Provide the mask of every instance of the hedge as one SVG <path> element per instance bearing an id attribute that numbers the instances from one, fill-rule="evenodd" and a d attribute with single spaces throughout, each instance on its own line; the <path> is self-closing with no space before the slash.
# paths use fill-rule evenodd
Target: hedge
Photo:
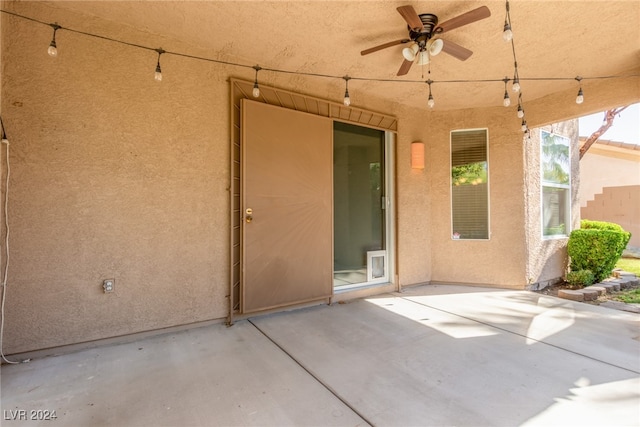
<path id="1" fill-rule="evenodd" d="M 572 231 L 570 237 L 567 248 L 570 259 L 570 271 L 589 270 L 594 274 L 596 282 L 601 281 L 609 276 L 623 252 L 632 234 L 625 231 L 617 224 L 595 221 L 582 220 L 581 224 L 583 228 Z"/>
<path id="2" fill-rule="evenodd" d="M 609 222 L 599 221 L 585 220 L 581 220 L 581 229 L 593 229 L 606 230 L 624 232 L 626 231 L 618 224 Z"/>

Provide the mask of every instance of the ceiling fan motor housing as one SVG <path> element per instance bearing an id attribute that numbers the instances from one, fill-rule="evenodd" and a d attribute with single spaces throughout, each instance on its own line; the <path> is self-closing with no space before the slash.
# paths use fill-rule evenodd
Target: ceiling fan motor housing
<path id="1" fill-rule="evenodd" d="M 419 38 L 423 38 L 424 41 L 428 40 L 432 37 L 434 30 L 436 27 L 438 22 L 438 18 L 436 15 L 428 13 L 418 15 L 423 25 L 423 29 L 419 31 L 415 31 L 409 27 L 410 38 L 415 41 L 418 41 Z M 426 35 L 426 40 L 424 39 Z"/>

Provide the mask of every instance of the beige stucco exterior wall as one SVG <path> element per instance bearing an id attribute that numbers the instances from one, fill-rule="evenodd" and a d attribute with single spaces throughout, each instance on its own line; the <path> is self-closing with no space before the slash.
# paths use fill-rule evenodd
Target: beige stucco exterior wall
<path id="1" fill-rule="evenodd" d="M 528 147 L 524 154 L 527 173 L 526 200 L 526 233 L 528 254 L 526 263 L 527 275 L 527 286 L 534 289 L 542 288 L 561 279 L 564 275 L 568 263 L 566 248 L 569 237 L 543 238 L 542 233 L 541 204 L 541 185 L 540 156 L 541 130 L 552 131 L 557 134 L 569 138 L 571 142 L 570 153 L 572 159 L 570 196 L 571 200 L 571 229 L 579 228 L 580 214 L 579 210 L 578 189 L 580 185 L 579 165 L 578 160 L 579 155 L 578 136 L 578 119 L 537 128 L 531 130 L 531 137 L 526 143 Z"/>
<path id="2" fill-rule="evenodd" d="M 10 32 L 3 32 L 3 119 L 11 136 L 10 243 L 11 252 L 4 343 L 5 353 L 44 348 L 225 317 L 226 313 L 228 246 L 228 86 L 225 80 L 229 70 L 200 62 L 163 58 L 164 80 L 160 84 L 153 79 L 157 54 L 67 33 L 58 35 L 58 58 L 48 57 L 46 50 L 52 33 L 46 28 L 13 19 Z M 96 33 L 105 32 L 103 22 L 65 12 L 64 21 L 79 28 L 91 24 Z M 33 3 L 13 4 L 32 16 L 58 20 L 57 12 Z M 145 35 L 124 27 L 122 38 L 143 42 Z M 102 279 L 115 278 L 115 293 L 105 294 L 102 290 Z M 176 47 L 178 42 L 161 40 Z"/>
<path id="3" fill-rule="evenodd" d="M 527 242 L 523 226 L 526 212 L 523 198 L 515 196 L 525 194 L 525 176 L 523 172 L 524 145 L 519 123 L 511 110 L 500 107 L 495 109 L 451 111 L 401 109 L 398 141 L 399 269 L 401 286 L 423 283 L 454 283 L 477 284 L 522 289 L 529 283 L 526 271 Z M 487 128 L 489 136 L 490 212 L 490 239 L 482 241 L 453 240 L 451 234 L 450 157 L 450 132 L 455 129 Z M 423 141 L 425 146 L 426 169 L 413 171 L 410 167 L 410 143 L 414 141 Z"/>
<path id="4" fill-rule="evenodd" d="M 11 252 L 4 349 L 9 354 L 224 318 L 227 314 L 229 254 L 229 76 L 253 80 L 253 72 L 167 55 L 162 57 L 163 82 L 153 80 L 157 54 L 67 32 L 58 34 L 59 57 L 52 59 L 45 52 L 51 37 L 50 29 L 13 18 L 9 31 L 2 15 L 2 115 L 11 137 L 12 174 L 10 200 Z M 530 159 L 513 108 L 451 111 L 412 109 L 383 102 L 362 89 L 353 104 L 399 117 L 397 141 L 397 242 L 398 282 L 404 286 L 425 283 L 471 283 L 523 289 L 538 270 L 557 277 L 561 262 L 544 265 L 544 250 L 555 260 L 556 243 L 538 242 L 532 234 L 536 226 L 526 221 L 536 209 L 529 196 L 536 184 L 523 172 Z M 491 238 L 487 241 L 452 241 L 450 227 L 449 134 L 452 129 L 489 128 Z M 149 46 L 157 44 L 204 57 L 211 55 L 178 41 L 32 2 L 12 2 L 11 8 L 47 22 L 56 21 Z M 306 78 L 264 75 L 269 84 L 327 99 L 344 90 L 338 81 L 329 93 L 319 93 Z M 554 97 L 551 112 L 532 104 L 532 116 L 542 123 L 547 117 L 568 118 L 574 112 Z M 410 168 L 410 143 L 418 139 L 426 143 L 426 169 L 417 171 Z M 102 293 L 102 279 L 115 278 L 115 293 Z M 615 99 L 604 97 L 604 104 Z"/>
<path id="5" fill-rule="evenodd" d="M 582 174 L 579 196 L 580 206 L 585 207 L 588 201 L 593 200 L 596 195 L 602 193 L 603 187 L 612 187 L 640 185 L 640 150 L 635 150 L 603 144 L 596 142 L 585 154 L 580 161 L 580 167 Z"/>

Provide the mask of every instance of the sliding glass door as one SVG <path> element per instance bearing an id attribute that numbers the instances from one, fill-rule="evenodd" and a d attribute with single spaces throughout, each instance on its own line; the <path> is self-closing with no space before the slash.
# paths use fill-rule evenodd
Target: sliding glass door
<path id="1" fill-rule="evenodd" d="M 334 290 L 340 290 L 373 284 L 389 282 L 390 263 L 389 250 L 389 216 L 390 200 L 388 192 L 387 151 L 388 144 L 385 132 L 359 126 L 335 122 L 333 147 L 334 207 Z"/>

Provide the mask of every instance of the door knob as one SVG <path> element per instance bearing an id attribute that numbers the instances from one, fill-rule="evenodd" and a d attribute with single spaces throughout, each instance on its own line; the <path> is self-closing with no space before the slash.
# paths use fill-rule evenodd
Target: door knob
<path id="1" fill-rule="evenodd" d="M 247 208 L 245 212 L 246 213 L 245 217 L 245 221 L 248 223 L 250 223 L 252 220 L 253 219 L 252 214 L 252 210 L 251 208 Z"/>

